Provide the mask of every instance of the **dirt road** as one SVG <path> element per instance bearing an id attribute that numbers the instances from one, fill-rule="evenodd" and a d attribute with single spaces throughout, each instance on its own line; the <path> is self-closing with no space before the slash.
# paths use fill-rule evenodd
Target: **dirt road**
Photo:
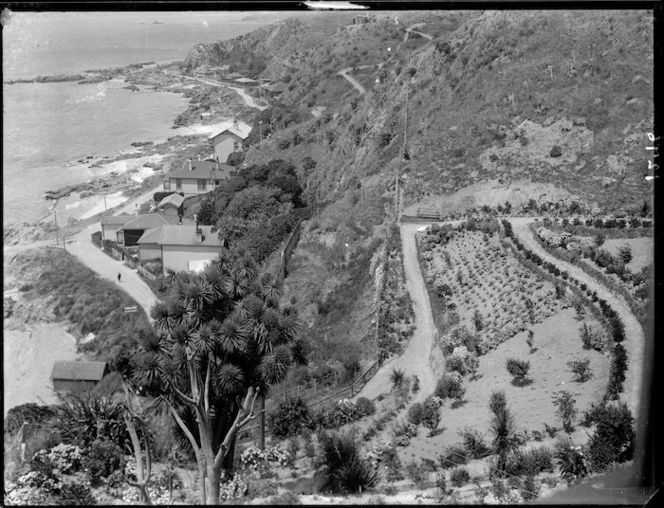
<path id="1" fill-rule="evenodd" d="M 622 400 L 627 403 L 635 417 L 639 414 L 642 380 L 644 364 L 645 335 L 643 329 L 625 301 L 623 297 L 616 295 L 603 285 L 577 267 L 553 256 L 544 250 L 534 236 L 528 226 L 534 220 L 531 218 L 514 218 L 509 220 L 512 224 L 514 232 L 523 244 L 543 259 L 552 263 L 562 270 L 568 271 L 570 275 L 587 285 L 589 289 L 597 292 L 598 297 L 604 299 L 619 315 L 625 326 L 626 339 L 623 343 L 628 357 L 628 367 L 622 396 Z"/>
<path id="2" fill-rule="evenodd" d="M 415 330 L 405 350 L 401 355 L 386 363 L 371 380 L 367 383 L 358 396 L 366 397 L 372 399 L 385 392 L 389 391 L 391 387 L 390 375 L 394 367 L 403 370 L 408 376 L 417 375 L 420 382 L 420 388 L 413 401 L 420 401 L 433 393 L 436 383 L 435 377 L 429 363 L 429 357 L 434 338 L 435 330 L 429 299 L 417 257 L 415 238 L 416 231 L 425 226 L 421 224 L 401 224 L 401 230 L 406 286 L 411 298 L 415 316 Z"/>

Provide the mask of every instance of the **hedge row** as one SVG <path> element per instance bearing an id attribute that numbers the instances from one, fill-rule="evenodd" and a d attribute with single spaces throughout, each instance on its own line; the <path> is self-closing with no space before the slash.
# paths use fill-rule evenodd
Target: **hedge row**
<path id="1" fill-rule="evenodd" d="M 616 311 L 603 299 L 598 298 L 596 294 L 587 289 L 588 294 L 592 295 L 593 301 L 597 302 L 602 313 L 605 317 L 609 325 L 614 343 L 613 353 L 609 381 L 605 398 L 615 400 L 622 391 L 625 378 L 625 373 L 627 366 L 627 359 L 624 347 L 620 344 L 625 338 L 625 334 L 624 323 Z M 511 223 L 503 218 L 502 222 L 506 236 L 509 237 L 519 251 L 523 251 L 524 258 L 532 260 L 536 265 L 540 266 L 557 276 L 561 276 L 565 280 L 573 281 L 578 284 L 577 280 L 567 274 L 567 272 L 562 271 L 549 262 L 543 261 L 541 257 L 531 251 L 521 244 L 514 233 Z"/>

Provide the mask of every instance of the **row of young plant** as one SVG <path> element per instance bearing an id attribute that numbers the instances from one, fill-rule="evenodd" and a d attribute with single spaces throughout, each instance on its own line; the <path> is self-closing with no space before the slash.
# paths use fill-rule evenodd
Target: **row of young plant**
<path id="1" fill-rule="evenodd" d="M 621 343 L 625 338 L 625 329 L 623 321 L 615 310 L 603 299 L 599 298 L 595 292 L 586 287 L 586 295 L 591 298 L 593 302 L 597 304 L 605 320 L 608 324 L 613 344 L 609 381 L 604 399 L 617 400 L 619 395 L 623 390 L 627 361 L 626 350 Z M 568 272 L 559 270 L 554 264 L 544 260 L 521 243 L 514 233 L 511 223 L 503 218 L 502 222 L 505 234 L 526 259 L 531 260 L 535 265 L 540 266 L 557 277 L 561 277 L 564 281 L 568 281 L 570 288 L 574 284 L 580 287 L 583 286 L 574 278 L 569 276 Z"/>
<path id="2" fill-rule="evenodd" d="M 623 248 L 617 257 L 605 250 L 599 248 L 604 241 L 604 237 L 601 233 L 594 236 L 596 245 L 570 251 L 562 249 L 566 246 L 564 239 L 560 244 L 561 248 L 555 248 L 559 245 L 553 245 L 534 229 L 534 225 L 531 225 L 531 230 L 535 232 L 535 237 L 542 247 L 553 256 L 576 266 L 614 292 L 624 298 L 630 309 L 637 317 L 643 326 L 647 317 L 648 307 L 648 302 L 652 277 L 652 270 L 650 266 L 642 268 L 638 273 L 634 274 L 625 266 L 631 259 L 631 249 Z M 610 277 L 613 273 L 624 283 L 631 282 L 635 289 L 633 293 Z M 597 266 L 606 270 L 605 274 L 580 260 L 579 256 L 593 261 Z"/>
<path id="3" fill-rule="evenodd" d="M 499 204 L 494 207 L 487 205 L 483 205 L 467 209 L 461 212 L 451 212 L 440 220 L 452 220 L 465 219 L 475 215 L 496 217 L 501 216 L 511 216 L 517 214 L 521 215 L 538 216 L 546 214 L 563 223 L 570 220 L 564 216 L 575 215 L 590 215 L 594 211 L 575 201 L 569 203 L 559 202 L 551 202 L 538 204 L 536 200 L 531 198 L 528 202 L 520 206 L 515 206 L 508 201 L 503 204 Z M 571 219 L 573 223 L 583 224 L 591 224 L 601 228 L 648 228 L 652 227 L 652 214 L 650 204 L 644 200 L 643 206 L 629 214 L 625 212 L 619 212 L 617 217 L 591 217 Z M 563 216 L 559 220 L 558 216 Z"/>
<path id="4" fill-rule="evenodd" d="M 414 332 L 414 314 L 410 297 L 405 285 L 405 272 L 403 263 L 402 242 L 399 227 L 394 223 L 389 226 L 382 262 L 378 268 L 376 299 L 378 326 L 377 348 L 379 356 L 384 359 L 401 351 Z"/>

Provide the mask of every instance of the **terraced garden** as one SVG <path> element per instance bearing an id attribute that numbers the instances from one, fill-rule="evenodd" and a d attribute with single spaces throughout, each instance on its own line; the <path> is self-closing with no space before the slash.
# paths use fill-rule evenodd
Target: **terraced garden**
<path id="1" fill-rule="evenodd" d="M 480 341 L 480 351 L 486 352 L 508 339 L 559 312 L 568 305 L 566 301 L 558 298 L 553 284 L 538 277 L 516 260 L 501 242 L 496 223 L 493 230 L 487 227 L 486 232 L 463 229 L 456 231 L 435 228 L 420 233 L 418 244 L 424 264 L 425 280 L 451 313 L 447 323 L 462 325 L 478 334 Z"/>

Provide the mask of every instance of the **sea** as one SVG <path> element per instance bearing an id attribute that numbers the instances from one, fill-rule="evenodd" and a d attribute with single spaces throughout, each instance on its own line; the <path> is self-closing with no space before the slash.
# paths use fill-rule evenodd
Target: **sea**
<path id="1" fill-rule="evenodd" d="M 3 28 L 3 227 L 20 222 L 35 222 L 49 213 L 51 203 L 42 198 L 45 192 L 89 180 L 96 171 L 78 162 L 89 157 L 111 156 L 131 150 L 131 142 L 164 140 L 174 135 L 172 127 L 176 116 L 186 109 L 188 102 L 182 95 L 169 92 L 143 90 L 137 93 L 123 88 L 128 85 L 120 80 L 81 85 L 76 82 L 5 84 L 11 80 L 28 79 L 43 75 L 80 73 L 86 70 L 108 68 L 153 61 L 159 64 L 184 60 L 194 45 L 233 38 L 285 17 L 284 12 L 254 13 L 211 11 L 182 11 L 174 12 L 11 12 Z"/>

